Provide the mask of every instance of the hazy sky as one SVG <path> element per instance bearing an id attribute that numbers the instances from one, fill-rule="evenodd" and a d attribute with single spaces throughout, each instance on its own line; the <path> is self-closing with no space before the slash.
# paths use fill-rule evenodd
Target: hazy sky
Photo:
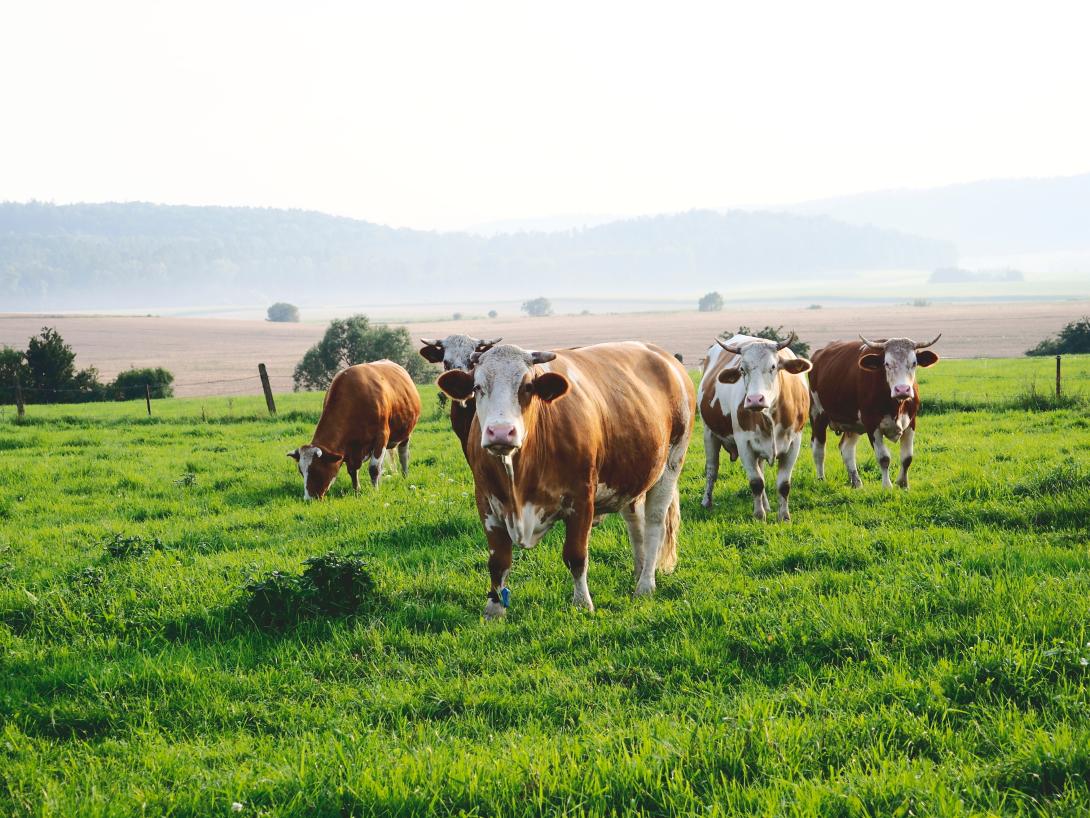
<path id="1" fill-rule="evenodd" d="M 141 200 L 177 203 L 301 207 L 396 225 L 447 229 L 498 219 L 577 213 L 638 214 L 717 206 L 758 205 L 890 187 L 925 186 L 993 177 L 1062 175 L 1090 170 L 1090 4 L 1083 2 L 744 3 L 442 2 L 103 2 L 34 0 L 0 5 L 0 199 L 70 201 Z"/>

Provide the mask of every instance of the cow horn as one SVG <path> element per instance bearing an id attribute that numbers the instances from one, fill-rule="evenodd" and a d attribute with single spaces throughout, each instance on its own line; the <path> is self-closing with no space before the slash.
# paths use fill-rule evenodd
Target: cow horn
<path id="1" fill-rule="evenodd" d="M 793 330 L 787 339 L 782 341 L 778 342 L 776 347 L 777 351 L 782 350 L 788 347 L 797 340 L 797 335 Z"/>
<path id="2" fill-rule="evenodd" d="M 530 354 L 532 363 L 536 364 L 540 364 L 552 361 L 557 357 L 555 352 L 549 351 L 532 351 Z"/>
<path id="3" fill-rule="evenodd" d="M 725 350 L 733 354 L 737 355 L 741 355 L 741 349 L 726 345 L 719 337 L 714 338 L 718 344 Z"/>
<path id="4" fill-rule="evenodd" d="M 941 331 L 933 340 L 927 343 L 915 343 L 914 347 L 917 350 L 923 349 L 931 346 L 937 342 L 941 338 L 942 334 Z"/>
<path id="5" fill-rule="evenodd" d="M 426 346 L 433 346 L 440 347 L 442 346 L 441 339 L 430 340 L 423 338 L 419 338 L 420 342 Z"/>
<path id="6" fill-rule="evenodd" d="M 860 334 L 859 336 L 863 343 L 868 347 L 874 350 L 880 351 L 885 349 L 886 345 L 886 342 L 872 342 L 868 340 Z"/>
<path id="7" fill-rule="evenodd" d="M 502 337 L 498 337 L 490 340 L 479 340 L 475 350 L 483 352 L 502 341 Z"/>

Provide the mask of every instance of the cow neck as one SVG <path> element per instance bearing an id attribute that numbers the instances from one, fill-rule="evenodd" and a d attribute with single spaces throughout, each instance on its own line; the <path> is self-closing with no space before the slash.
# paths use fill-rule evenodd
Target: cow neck
<path id="1" fill-rule="evenodd" d="M 518 452 L 503 458 L 495 458 L 499 473 L 498 479 L 505 488 L 512 510 L 517 514 L 521 514 L 524 499 L 519 482 L 526 482 L 527 475 L 526 464 L 540 464 L 546 462 L 543 458 L 547 457 L 547 448 L 543 439 L 548 437 L 547 423 L 550 413 L 542 410 L 540 402 L 534 398 L 523 411 L 526 433 L 523 445 Z"/>

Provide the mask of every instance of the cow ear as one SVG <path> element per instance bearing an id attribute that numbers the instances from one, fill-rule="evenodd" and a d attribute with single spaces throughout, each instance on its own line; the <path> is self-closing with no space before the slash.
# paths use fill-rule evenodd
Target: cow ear
<path id="1" fill-rule="evenodd" d="M 322 458 L 324 462 L 331 463 L 336 463 L 343 460 L 343 454 L 327 450 L 325 450 Z"/>
<path id="2" fill-rule="evenodd" d="M 292 458 L 298 462 L 300 458 L 300 453 L 298 448 L 294 450 L 286 453 L 288 457 Z"/>
<path id="3" fill-rule="evenodd" d="M 934 352 L 930 350 L 921 350 L 916 353 L 916 360 L 918 365 L 922 367 L 929 367 L 938 362 L 939 356 Z"/>
<path id="4" fill-rule="evenodd" d="M 794 358 L 782 362 L 780 366 L 786 372 L 790 374 L 801 374 L 810 371 L 812 364 L 810 360 L 803 358 Z"/>
<path id="5" fill-rule="evenodd" d="M 445 372 L 437 379 L 437 384 L 442 391 L 454 400 L 463 401 L 467 400 L 473 395 L 474 377 L 471 373 L 462 370 L 454 369 Z"/>
<path id="6" fill-rule="evenodd" d="M 863 356 L 859 359 L 858 364 L 861 369 L 876 371 L 882 369 L 884 362 L 884 355 L 870 353 Z"/>
<path id="7" fill-rule="evenodd" d="M 543 401 L 550 402 L 563 396 L 569 391 L 570 383 L 562 374 L 550 372 L 542 374 L 535 378 L 532 384 L 533 393 Z"/>
<path id="8" fill-rule="evenodd" d="M 731 384 L 737 382 L 741 376 L 741 369 L 738 367 L 729 367 L 722 370 L 717 377 L 718 382 L 726 384 Z"/>
<path id="9" fill-rule="evenodd" d="M 443 347 L 438 344 L 427 344 L 419 350 L 419 354 L 428 361 L 432 363 L 440 363 L 443 361 L 444 353 Z"/>

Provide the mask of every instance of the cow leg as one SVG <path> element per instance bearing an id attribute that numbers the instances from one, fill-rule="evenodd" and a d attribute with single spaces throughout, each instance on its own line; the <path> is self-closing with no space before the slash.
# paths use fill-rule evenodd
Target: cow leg
<path id="1" fill-rule="evenodd" d="M 507 610 L 504 591 L 512 563 L 512 541 L 506 526 L 491 514 L 487 501 L 479 496 L 477 500 L 479 514 L 485 533 L 489 551 L 488 568 L 490 576 L 490 587 L 483 613 L 485 620 L 497 620 L 506 616 Z"/>
<path id="2" fill-rule="evenodd" d="M 704 432 L 704 440 L 706 460 L 706 486 L 701 503 L 704 508 L 711 509 L 713 505 L 713 490 L 718 477 L 721 443 L 719 439 L 709 428 L 705 427 Z"/>
<path id="3" fill-rule="evenodd" d="M 811 445 L 817 480 L 825 480 L 825 449 L 828 427 L 828 418 L 823 412 L 812 417 L 811 422 L 812 439 Z"/>
<path id="4" fill-rule="evenodd" d="M 593 509 L 593 494 L 587 500 L 577 503 L 573 511 L 565 520 L 565 540 L 563 550 L 564 563 L 570 570 L 573 580 L 573 593 L 572 604 L 576 607 L 581 607 L 593 612 L 594 606 L 587 584 L 588 549 L 590 533 L 594 516 Z"/>
<path id="5" fill-rule="evenodd" d="M 348 473 L 350 477 L 353 489 L 357 494 L 360 490 L 359 471 L 361 464 L 355 464 L 352 466 L 346 466 Z"/>
<path id="6" fill-rule="evenodd" d="M 679 523 L 677 486 L 688 441 L 687 436 L 672 446 L 663 474 L 655 485 L 647 492 L 644 503 L 644 544 L 642 568 L 635 592 L 638 596 L 652 595 L 656 586 L 655 574 L 662 556 L 664 572 L 670 573 L 676 563 L 676 541 Z M 665 542 L 669 536 L 670 544 Z"/>
<path id="7" fill-rule="evenodd" d="M 850 483 L 853 488 L 858 488 L 862 486 L 857 467 L 856 456 L 856 448 L 858 441 L 859 435 L 855 433 L 845 432 L 840 440 L 839 447 L 844 463 L 849 475 Z"/>
<path id="8" fill-rule="evenodd" d="M 645 542 L 645 499 L 641 498 L 627 506 L 623 507 L 620 512 L 626 524 L 633 553 L 634 567 L 634 576 L 637 581 L 640 577 L 643 570 Z"/>
<path id="9" fill-rule="evenodd" d="M 892 483 L 889 476 L 889 468 L 891 461 L 891 454 L 881 429 L 877 428 L 869 435 L 877 462 L 881 471 L 882 485 L 885 489 L 892 488 Z"/>
<path id="10" fill-rule="evenodd" d="M 386 450 L 382 448 L 377 456 L 372 453 L 368 468 L 370 477 L 373 487 L 378 487 L 382 476 L 382 471 L 384 463 Z"/>
<path id="11" fill-rule="evenodd" d="M 741 461 L 747 475 L 753 499 L 753 512 L 756 519 L 763 521 L 767 518 L 767 498 L 765 494 L 765 486 L 761 461 L 752 451 L 748 444 L 743 443 L 739 448 Z"/>
<path id="12" fill-rule="evenodd" d="M 913 460 L 914 430 L 910 427 L 905 429 L 902 435 L 900 445 L 900 452 L 901 468 L 897 483 L 900 488 L 905 489 L 909 488 L 908 475 L 908 471 Z"/>
<path id="13" fill-rule="evenodd" d="M 409 459 L 409 439 L 407 439 L 397 446 L 400 468 L 403 477 L 407 477 L 408 473 Z"/>
<path id="14" fill-rule="evenodd" d="M 782 522 L 790 521 L 789 500 L 793 470 L 801 449 L 801 434 L 795 434 L 788 448 L 778 454 L 777 490 L 779 497 L 778 520 Z"/>

